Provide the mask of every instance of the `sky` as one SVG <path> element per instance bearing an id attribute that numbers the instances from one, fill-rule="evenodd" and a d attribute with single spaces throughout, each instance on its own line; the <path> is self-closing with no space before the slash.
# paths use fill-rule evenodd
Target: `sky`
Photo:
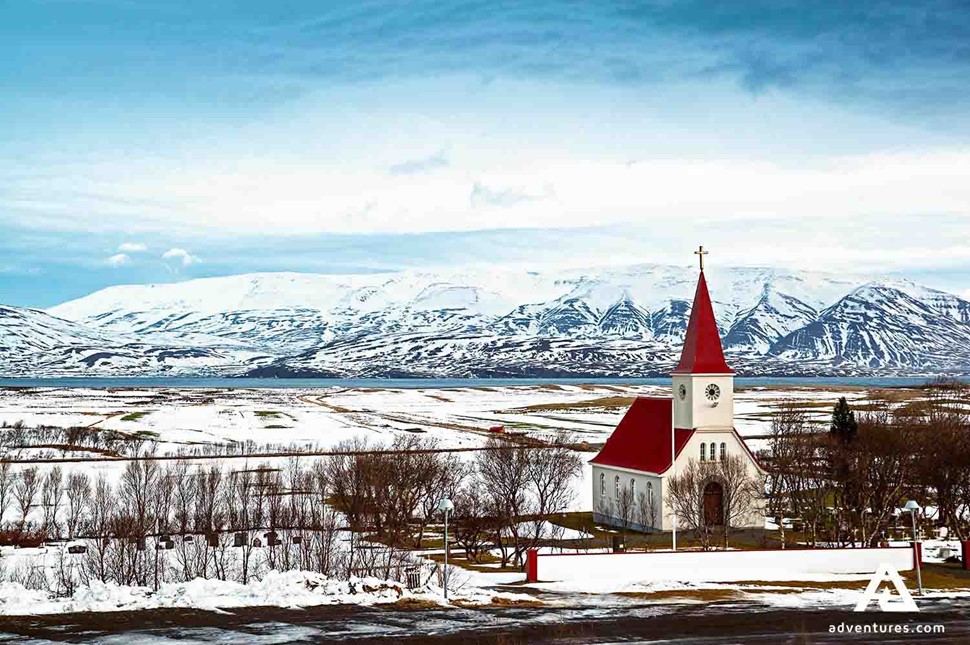
<path id="1" fill-rule="evenodd" d="M 197 2 L 134 0 L 0 0 L 0 303 L 45 308 L 113 284 L 147 283 L 262 271 L 353 273 L 492 264 L 546 268 L 645 263 L 693 264 L 696 245 L 708 247 L 707 267 L 744 265 L 899 275 L 970 297 L 970 6 L 965 2 L 628 2 L 323 2 Z"/>

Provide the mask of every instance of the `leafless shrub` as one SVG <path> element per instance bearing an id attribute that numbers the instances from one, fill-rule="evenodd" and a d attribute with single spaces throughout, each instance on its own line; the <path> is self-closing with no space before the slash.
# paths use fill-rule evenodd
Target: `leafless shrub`
<path id="1" fill-rule="evenodd" d="M 68 537 L 73 538 L 77 536 L 83 525 L 91 494 L 91 486 L 90 479 L 87 474 L 80 472 L 73 472 L 68 476 L 66 487 L 67 509 L 66 526 Z"/>
<path id="2" fill-rule="evenodd" d="M 14 499 L 20 514 L 19 528 L 22 532 L 26 525 L 28 516 L 33 507 L 41 480 L 38 466 L 23 468 L 19 473 L 13 491 Z"/>

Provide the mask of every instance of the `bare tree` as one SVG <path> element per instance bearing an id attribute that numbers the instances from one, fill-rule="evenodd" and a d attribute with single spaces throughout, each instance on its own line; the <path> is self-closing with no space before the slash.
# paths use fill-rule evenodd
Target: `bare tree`
<path id="1" fill-rule="evenodd" d="M 112 520 L 115 514 L 115 495 L 104 474 L 100 474 L 95 483 L 93 489 L 90 507 L 90 518 L 89 531 L 94 542 L 88 550 L 85 564 L 88 577 L 101 581 L 107 581 L 109 551 L 111 544 L 111 532 Z"/>
<path id="2" fill-rule="evenodd" d="M 456 454 L 432 453 L 432 462 L 422 482 L 418 512 L 420 516 L 419 531 L 415 546 L 420 549 L 422 545 L 426 528 L 435 516 L 440 499 L 444 497 L 452 498 L 457 497 L 464 481 L 470 476 L 471 467 Z"/>
<path id="3" fill-rule="evenodd" d="M 19 530 L 23 531 L 26 525 L 29 514 L 33 507 L 40 483 L 39 467 L 35 466 L 33 467 L 25 468 L 20 471 L 13 492 L 16 503 L 20 513 Z"/>
<path id="4" fill-rule="evenodd" d="M 880 413 L 873 415 L 865 415 L 860 419 L 856 461 L 853 466 L 859 505 L 866 513 L 853 518 L 861 531 L 860 539 L 866 544 L 873 545 L 877 543 L 881 527 L 885 527 L 900 504 L 907 482 L 913 479 L 917 462 L 917 452 L 914 448 L 918 434 L 919 420 L 906 415 Z"/>
<path id="5" fill-rule="evenodd" d="M 454 543 L 463 550 L 468 560 L 474 562 L 480 562 L 483 555 L 493 547 L 496 533 L 496 518 L 492 516 L 489 506 L 489 499 L 480 486 L 472 484 L 461 489 L 452 498 L 455 505 L 453 529 Z"/>
<path id="6" fill-rule="evenodd" d="M 704 550 L 710 549 L 713 527 L 708 525 L 705 516 L 703 504 L 704 496 L 704 487 L 710 480 L 710 467 L 714 462 L 706 462 L 702 464 L 691 458 L 675 477 L 670 478 L 667 483 L 668 489 L 668 500 L 679 524 L 684 528 L 692 532 Z"/>
<path id="7" fill-rule="evenodd" d="M 80 472 L 73 472 L 68 475 L 66 487 L 67 509 L 66 525 L 68 537 L 72 538 L 77 537 L 78 533 L 82 526 L 86 509 L 90 501 L 91 491 L 90 479 L 87 474 Z"/>
<path id="8" fill-rule="evenodd" d="M 651 486 L 645 491 L 638 491 L 637 496 L 635 512 L 638 522 L 646 529 L 658 528 L 659 510 L 658 500 Z"/>
<path id="9" fill-rule="evenodd" d="M 936 381 L 930 385 L 926 413 L 920 418 L 911 420 L 915 432 L 910 433 L 918 455 L 917 478 L 932 494 L 939 513 L 939 520 L 962 540 L 970 538 L 970 526 L 964 509 L 970 509 L 970 417 L 964 408 L 954 404 L 967 395 L 967 385 L 958 382 Z"/>
<path id="10" fill-rule="evenodd" d="M 724 541 L 724 548 L 728 547 L 729 535 L 733 529 L 748 524 L 756 513 L 761 510 L 761 502 L 764 496 L 764 488 L 760 478 L 753 477 L 749 471 L 747 461 L 739 455 L 727 455 L 727 457 L 716 462 L 711 477 L 723 487 L 723 523 L 722 530 Z"/>
<path id="11" fill-rule="evenodd" d="M 42 486 L 42 503 L 44 511 L 44 532 L 51 538 L 59 537 L 60 529 L 58 521 L 58 516 L 63 500 L 63 474 L 60 466 L 53 466 L 44 479 Z"/>
<path id="12" fill-rule="evenodd" d="M 615 517 L 620 521 L 624 536 L 628 530 L 630 530 L 636 519 L 636 515 L 637 511 L 635 494 L 632 485 L 621 485 L 619 495 L 614 504 Z"/>
<path id="13" fill-rule="evenodd" d="M 575 496 L 574 488 L 570 485 L 572 480 L 580 474 L 582 466 L 580 456 L 571 449 L 572 437 L 565 433 L 559 433 L 548 444 L 532 446 L 526 452 L 528 467 L 528 480 L 535 497 L 535 512 L 541 524 L 535 525 L 530 542 L 524 546 L 519 555 L 520 563 L 525 551 L 536 546 L 543 535 L 542 527 L 547 526 L 562 533 L 562 529 L 552 524 L 551 518 L 566 511 Z"/>
<path id="14" fill-rule="evenodd" d="M 10 504 L 16 479 L 9 461 L 0 462 L 0 529 L 3 525 L 3 518 L 7 508 Z"/>
<path id="15" fill-rule="evenodd" d="M 498 437 L 490 438 L 484 451 L 480 452 L 477 459 L 477 472 L 482 485 L 489 495 L 489 505 L 495 515 L 497 531 L 496 540 L 502 553 L 502 566 L 507 566 L 511 559 L 521 568 L 526 550 L 538 546 L 554 516 L 566 510 L 574 494 L 570 482 L 581 470 L 581 459 L 571 450 L 568 435 L 559 435 L 550 444 L 517 445 Z"/>

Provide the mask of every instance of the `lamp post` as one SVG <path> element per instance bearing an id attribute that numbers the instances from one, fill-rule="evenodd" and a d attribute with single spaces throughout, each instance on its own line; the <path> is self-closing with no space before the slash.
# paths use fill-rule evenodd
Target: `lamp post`
<path id="1" fill-rule="evenodd" d="M 448 595 L 448 518 L 448 514 L 454 510 L 454 505 L 450 499 L 446 498 L 442 498 L 439 502 L 437 507 L 439 511 L 442 511 L 444 515 L 444 572 L 443 577 L 444 597 L 447 601 Z"/>
<path id="2" fill-rule="evenodd" d="M 923 590 L 921 580 L 921 565 L 920 550 L 917 544 L 917 533 L 915 517 L 917 512 L 920 508 L 919 504 L 914 500 L 910 500 L 904 505 L 903 510 L 910 512 L 912 523 L 914 560 L 917 576 L 918 590 L 919 595 L 923 596 Z"/>
<path id="3" fill-rule="evenodd" d="M 672 478 L 676 478 L 677 474 L 676 463 L 676 432 L 674 407 L 672 402 L 671 411 L 671 458 Z M 668 496 L 671 501 L 672 546 L 672 551 L 676 553 L 677 547 L 677 522 L 676 509 L 673 498 L 668 492 Z M 701 261 L 703 264 L 703 255 L 700 255 Z M 672 401 L 675 395 L 672 392 Z M 665 484 L 669 485 L 669 479 Z"/>

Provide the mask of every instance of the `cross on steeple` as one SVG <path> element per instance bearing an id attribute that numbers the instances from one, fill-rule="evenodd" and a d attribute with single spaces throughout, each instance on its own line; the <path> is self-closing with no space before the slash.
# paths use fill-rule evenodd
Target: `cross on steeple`
<path id="1" fill-rule="evenodd" d="M 710 252 L 704 250 L 704 248 L 701 244 L 698 249 L 694 254 L 699 256 L 700 268 L 702 272 L 704 269 L 704 256 Z"/>

